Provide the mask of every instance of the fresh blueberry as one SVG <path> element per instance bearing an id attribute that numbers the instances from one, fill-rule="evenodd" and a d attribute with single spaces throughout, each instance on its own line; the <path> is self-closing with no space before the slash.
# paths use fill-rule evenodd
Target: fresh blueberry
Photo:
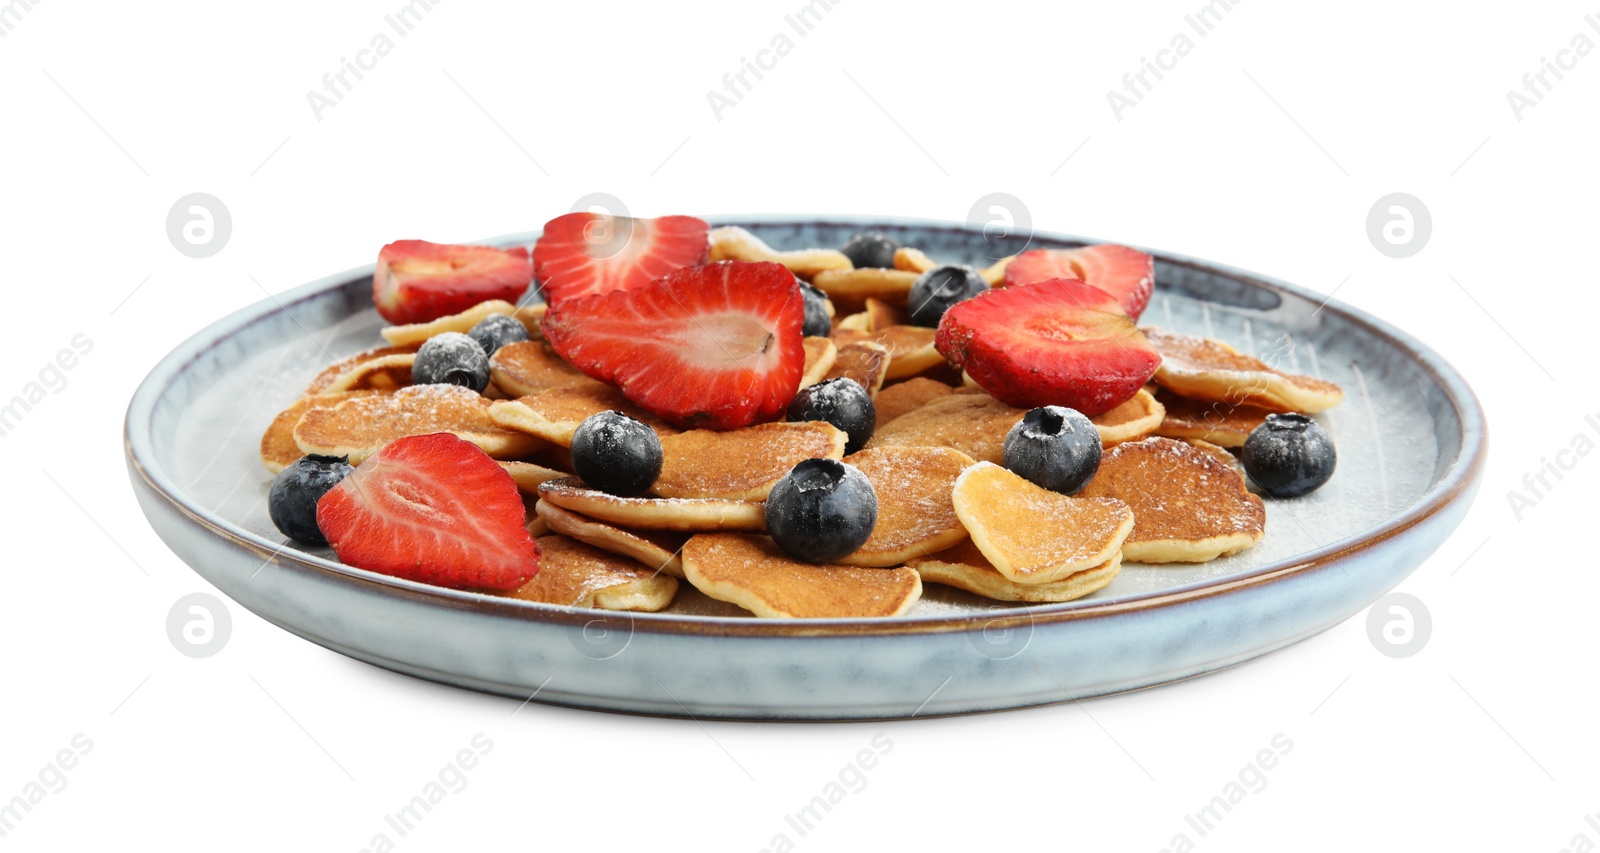
<path id="1" fill-rule="evenodd" d="M 766 521 L 768 532 L 783 551 L 794 558 L 810 562 L 829 562 L 854 552 L 871 536 L 877 520 L 878 502 L 872 483 L 854 466 L 834 459 L 814 458 L 801 461 L 771 489 L 766 504 Z"/>
<path id="2" fill-rule="evenodd" d="M 1085 487 L 1097 472 L 1102 457 L 1102 445 L 1099 433 L 1090 419 L 1075 409 L 1057 406 L 1046 406 L 1030 410 L 1008 433 L 1003 443 L 1003 462 L 1007 469 L 1044 488 L 1068 495 L 1075 494 Z"/>
<path id="3" fill-rule="evenodd" d="M 831 332 L 831 321 L 827 309 L 827 296 L 819 289 L 806 281 L 799 281 L 804 307 L 804 315 L 803 336 L 827 337 Z"/>
<path id="4" fill-rule="evenodd" d="M 490 375 L 488 358 L 477 341 L 465 334 L 458 332 L 444 332 L 429 338 L 417 352 L 412 369 L 413 383 L 418 384 L 451 384 L 469 388 L 480 393 L 486 389 Z"/>
<path id="5" fill-rule="evenodd" d="M 467 333 L 483 350 L 486 356 L 492 356 L 500 347 L 510 344 L 529 340 L 530 337 L 526 328 L 520 321 L 508 315 L 496 313 L 488 316 L 477 324 Z"/>
<path id="6" fill-rule="evenodd" d="M 947 309 L 988 289 L 988 285 L 981 275 L 972 267 L 961 265 L 941 265 L 924 272 L 914 282 L 909 295 L 910 317 L 914 325 L 931 328 L 936 327 Z"/>
<path id="7" fill-rule="evenodd" d="M 857 452 L 871 437 L 875 426 L 876 416 L 873 401 L 863 386 L 854 379 L 843 377 L 820 382 L 800 389 L 788 407 L 787 418 L 790 422 L 824 421 L 847 433 L 846 454 Z"/>
<path id="8" fill-rule="evenodd" d="M 841 250 L 847 256 L 856 268 L 892 268 L 895 253 L 902 247 L 899 242 L 878 231 L 863 231 L 852 235 Z"/>
<path id="9" fill-rule="evenodd" d="M 607 411 L 590 416 L 581 423 L 573 434 L 570 451 L 574 471 L 590 487 L 618 496 L 637 496 L 648 490 L 659 475 L 663 464 L 663 451 L 659 438 L 653 430 L 641 422 L 617 411 Z"/>
<path id="10" fill-rule="evenodd" d="M 1240 452 L 1240 460 L 1249 476 L 1264 492 L 1274 497 L 1294 497 L 1306 494 L 1322 486 L 1332 475 L 1336 465 L 1337 455 L 1332 437 L 1319 423 L 1302 414 L 1272 414 L 1248 436 Z"/>
<path id="11" fill-rule="evenodd" d="M 316 545 L 326 544 L 326 539 L 318 526 L 316 518 L 317 505 L 322 496 L 354 470 L 346 456 L 326 456 L 313 454 L 304 456 L 281 471 L 272 482 L 268 498 L 268 508 L 271 519 L 280 532 L 293 539 Z"/>

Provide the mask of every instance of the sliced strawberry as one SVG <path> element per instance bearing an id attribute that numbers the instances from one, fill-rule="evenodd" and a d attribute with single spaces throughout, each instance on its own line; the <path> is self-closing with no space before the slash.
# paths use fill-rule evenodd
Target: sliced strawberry
<path id="1" fill-rule="evenodd" d="M 994 397 L 1010 405 L 1023 408 L 1057 405 L 1073 408 L 1091 417 L 1105 412 L 1132 398 L 1154 373 L 1162 358 L 1112 296 L 1083 282 L 1070 279 L 1051 280 L 986 291 L 947 310 L 936 331 L 935 348 Z"/>
<path id="2" fill-rule="evenodd" d="M 558 354 L 591 377 L 617 385 L 629 401 L 680 427 L 729 430 L 781 418 L 798 389 L 805 358 L 802 337 L 804 301 L 795 275 L 777 263 L 728 261 L 680 269 L 649 285 L 552 303 L 541 325 L 546 338 Z"/>
<path id="3" fill-rule="evenodd" d="M 1036 249 L 1021 253 L 1007 265 L 1002 286 L 1013 286 L 1056 278 L 1080 279 L 1114 296 L 1128 315 L 1136 320 L 1148 304 L 1154 288 L 1154 260 L 1150 255 L 1125 246 L 1102 244 L 1067 250 Z"/>
<path id="4" fill-rule="evenodd" d="M 538 572 L 539 548 L 525 527 L 525 509 L 512 476 L 476 446 L 445 432 L 397 439 L 369 458 L 322 497 L 317 506 L 317 524 L 344 564 L 405 579 L 453 588 L 511 589 L 525 582 Z"/>
<path id="5" fill-rule="evenodd" d="M 532 281 L 532 267 L 528 250 L 522 246 L 505 250 L 475 245 L 438 244 L 420 240 L 401 240 L 386 245 L 380 251 L 374 276 L 374 303 L 380 315 L 392 324 L 422 323 L 463 311 L 487 300 L 519 301 Z"/>
<path id="6" fill-rule="evenodd" d="M 679 268 L 706 263 L 710 254 L 709 225 L 700 219 L 686 216 L 669 216 L 653 219 L 618 217 L 588 212 L 573 212 L 547 222 L 533 252 L 536 275 L 545 298 L 552 305 L 563 300 L 645 285 Z"/>

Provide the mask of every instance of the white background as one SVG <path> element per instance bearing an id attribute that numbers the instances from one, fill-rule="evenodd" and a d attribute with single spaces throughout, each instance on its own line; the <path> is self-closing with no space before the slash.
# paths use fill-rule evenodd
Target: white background
<path id="1" fill-rule="evenodd" d="M 1585 458 L 1519 521 L 1506 496 L 1600 413 L 1593 391 L 1595 273 L 1579 255 L 1594 238 L 1600 57 L 1586 56 L 1518 121 L 1504 95 L 1583 31 L 1594 4 L 1550 2 L 1505 8 L 1367 2 L 1240 4 L 1119 122 L 1105 96 L 1180 31 L 1201 0 L 1128 4 L 891 4 L 843 0 L 719 121 L 705 95 L 782 30 L 801 0 L 675 4 L 440 4 L 319 121 L 305 95 L 370 40 L 401 0 L 312 4 L 48 2 L 21 12 L 1 41 L 0 223 L 6 316 L 0 399 L 19 392 L 78 333 L 94 342 L 68 380 L 0 441 L 8 551 L 0 609 L 5 665 L 0 801 L 17 794 L 80 732 L 94 747 L 3 841 L 20 849 L 115 849 L 149 837 L 166 849 L 360 849 L 479 732 L 493 749 L 397 849 L 566 848 L 760 850 L 785 830 L 801 849 L 1164 849 L 1183 831 L 1199 849 L 1560 849 L 1600 835 L 1583 817 L 1600 811 L 1593 715 L 1595 460 Z M 1272 657 L 1188 683 L 1087 703 L 960 719 L 849 725 L 709 724 L 527 706 L 396 676 L 300 641 L 232 604 L 233 638 L 217 657 L 192 661 L 168 644 L 165 616 L 180 595 L 210 589 L 148 529 L 126 482 L 119 431 L 128 396 L 160 356 L 206 323 L 275 292 L 366 262 L 389 239 L 469 240 L 533 228 L 592 191 L 619 195 L 635 214 L 771 212 L 874 213 L 962 220 L 980 195 L 1005 191 L 1025 201 L 1036 226 L 1211 258 L 1331 292 L 1418 335 L 1466 374 L 1488 410 L 1493 447 L 1481 495 L 1462 529 L 1400 587 L 1430 608 L 1434 634 L 1420 655 L 1397 661 L 1375 651 L 1363 615 Z M 231 242 L 205 261 L 179 255 L 163 230 L 169 206 L 195 191 L 217 195 L 233 213 Z M 1375 199 L 1403 190 L 1431 209 L 1433 238 L 1413 259 L 1388 259 L 1369 244 L 1364 221 Z M 894 748 L 812 834 L 800 839 L 784 823 L 880 732 Z M 1282 732 L 1294 748 L 1207 838 L 1184 823 Z"/>

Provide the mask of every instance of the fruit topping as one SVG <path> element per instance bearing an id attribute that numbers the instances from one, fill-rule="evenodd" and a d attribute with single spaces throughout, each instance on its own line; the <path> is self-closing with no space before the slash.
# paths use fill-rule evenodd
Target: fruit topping
<path id="1" fill-rule="evenodd" d="M 1007 434 L 1004 444 L 1004 467 L 1041 487 L 1067 495 L 1077 494 L 1093 477 L 1101 460 L 1102 444 L 1099 432 L 1089 418 L 1075 410 L 1058 406 L 1047 406 L 1030 410 Z"/>
<path id="2" fill-rule="evenodd" d="M 832 331 L 832 321 L 829 313 L 828 298 L 822 291 L 808 282 L 800 281 L 799 285 L 804 301 L 804 312 L 803 335 L 809 337 L 827 337 Z"/>
<path id="3" fill-rule="evenodd" d="M 388 244 L 380 250 L 374 275 L 374 303 L 380 315 L 393 324 L 425 323 L 444 316 L 463 312 L 489 299 L 516 303 L 528 288 L 533 276 L 528 250 L 522 247 L 507 249 L 470 245 L 437 244 L 421 240 L 402 240 Z"/>
<path id="4" fill-rule="evenodd" d="M 1239 457 L 1250 479 L 1265 492 L 1274 497 L 1295 497 L 1314 491 L 1330 479 L 1336 466 L 1337 456 L 1332 436 L 1319 424 L 1304 414 L 1268 414 L 1264 422 L 1250 433 L 1243 446 Z"/>
<path id="5" fill-rule="evenodd" d="M 522 322 L 509 315 L 497 313 L 489 315 L 475 325 L 466 334 L 480 345 L 486 356 L 490 357 L 503 346 L 530 340 L 527 328 Z"/>
<path id="6" fill-rule="evenodd" d="M 533 264 L 541 293 L 552 306 L 566 300 L 646 285 L 677 269 L 706 263 L 709 255 L 708 223 L 689 216 L 669 216 L 653 219 L 620 217 L 581 211 L 563 215 L 546 223 L 533 251 Z"/>
<path id="7" fill-rule="evenodd" d="M 509 474 L 476 446 L 446 433 L 398 438 L 364 462 L 323 496 L 317 506 L 316 521 L 343 564 L 414 581 L 461 589 L 512 589 L 533 577 L 538 569 L 539 549 L 525 526 L 525 509 L 516 485 Z"/>
<path id="8" fill-rule="evenodd" d="M 575 472 L 590 487 L 618 496 L 638 496 L 649 490 L 661 472 L 663 461 L 663 449 L 657 433 L 642 422 L 617 411 L 607 411 L 593 415 L 582 421 L 572 435 L 571 457 Z"/>
<path id="9" fill-rule="evenodd" d="M 834 378 L 801 389 L 788 407 L 788 420 L 793 422 L 824 421 L 845 432 L 849 438 L 843 452 L 850 454 L 860 450 L 871 437 L 876 423 L 876 415 L 873 401 L 864 387 L 853 378 Z"/>
<path id="10" fill-rule="evenodd" d="M 857 550 L 871 535 L 877 520 L 877 494 L 867 477 L 855 466 L 832 459 L 809 459 L 799 463 L 771 489 L 766 504 L 766 522 L 769 535 L 784 552 L 797 559 L 812 562 L 829 562 Z"/>
<path id="11" fill-rule="evenodd" d="M 317 524 L 317 505 L 322 496 L 355 469 L 348 463 L 348 457 L 313 455 L 303 456 L 279 472 L 272 482 L 268 498 L 269 515 L 275 526 L 286 536 L 310 544 L 326 544 L 327 540 Z"/>
<path id="12" fill-rule="evenodd" d="M 482 393 L 488 385 L 490 374 L 488 358 L 479 343 L 468 335 L 457 332 L 445 332 L 428 339 L 418 351 L 412 367 L 412 378 L 415 385 L 446 384 L 461 386 Z"/>
<path id="13" fill-rule="evenodd" d="M 1027 284 L 1054 278 L 1068 278 L 1081 280 L 1112 295 L 1130 317 L 1137 320 L 1149 302 L 1154 288 L 1154 260 L 1150 255 L 1125 246 L 1102 244 L 1067 250 L 1034 249 L 1021 253 L 1006 266 L 1002 287 Z"/>
<path id="14" fill-rule="evenodd" d="M 933 328 L 938 326 L 940 319 L 949 308 L 987 290 L 988 286 L 976 269 L 961 265 L 941 265 L 922 273 L 913 283 L 908 298 L 911 322 L 918 326 Z"/>
<path id="15" fill-rule="evenodd" d="M 855 268 L 894 268 L 895 253 L 902 247 L 899 242 L 878 231 L 871 230 L 854 233 L 842 248 L 843 254 L 850 259 Z"/>
<path id="16" fill-rule="evenodd" d="M 1093 418 L 1132 398 L 1155 372 L 1162 359 L 1112 296 L 1078 280 L 1055 279 L 1047 281 L 990 290 L 951 308 L 939 324 L 935 342 L 939 352 L 995 398 L 1019 408 L 1055 405 L 1070 407 Z"/>

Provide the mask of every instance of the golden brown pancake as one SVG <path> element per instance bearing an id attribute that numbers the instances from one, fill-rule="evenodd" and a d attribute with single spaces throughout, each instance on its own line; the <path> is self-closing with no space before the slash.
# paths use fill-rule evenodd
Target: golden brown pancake
<path id="1" fill-rule="evenodd" d="M 441 317 L 429 322 L 386 327 L 381 330 L 381 335 L 393 346 L 419 345 L 435 335 L 447 332 L 465 333 L 493 313 L 514 316 L 517 309 L 513 304 L 500 300 L 488 300 L 459 313 Z"/>
<path id="2" fill-rule="evenodd" d="M 876 332 L 893 326 L 910 324 L 910 319 L 906 311 L 876 298 L 869 297 L 865 302 L 864 311 L 868 316 L 868 331 Z"/>
<path id="3" fill-rule="evenodd" d="M 774 250 L 749 231 L 737 226 L 724 226 L 711 230 L 709 237 L 711 244 L 710 261 L 734 260 L 739 261 L 768 261 L 782 264 L 798 277 L 810 281 L 819 273 L 829 270 L 849 270 L 853 266 L 848 257 L 838 250 L 818 248 L 784 251 Z"/>
<path id="4" fill-rule="evenodd" d="M 1107 446 L 1147 435 L 1154 431 L 1163 421 L 1165 410 L 1161 403 L 1145 389 L 1140 389 L 1134 397 L 1106 412 L 1090 419 L 1100 434 L 1103 445 Z"/>
<path id="5" fill-rule="evenodd" d="M 582 373 L 563 360 L 544 342 L 531 340 L 502 346 L 490 359 L 491 377 L 495 385 L 508 394 L 520 397 L 555 388 L 598 386 L 603 384 Z"/>
<path id="6" fill-rule="evenodd" d="M 878 511 L 876 524 L 866 542 L 858 550 L 836 561 L 842 564 L 878 567 L 897 566 L 914 557 L 926 556 L 966 539 L 968 535 L 952 504 L 951 495 L 955 481 L 963 470 L 975 462 L 960 451 L 945 447 L 890 447 L 861 450 L 843 460 L 864 473 L 876 492 Z"/>
<path id="7" fill-rule="evenodd" d="M 548 480 L 570 476 L 569 473 L 524 461 L 500 461 L 499 465 L 510 474 L 522 494 L 536 495 L 538 485 Z"/>
<path id="8" fill-rule="evenodd" d="M 920 274 L 939 265 L 919 249 L 908 247 L 902 247 L 896 251 L 893 261 L 894 268 Z"/>
<path id="9" fill-rule="evenodd" d="M 889 379 L 905 378 L 947 363 L 934 346 L 935 329 L 906 325 L 893 325 L 874 332 L 873 339 L 887 347 L 889 351 L 890 361 L 885 377 Z"/>
<path id="10" fill-rule="evenodd" d="M 816 274 L 811 282 L 844 311 L 864 306 L 867 298 L 875 298 L 895 306 L 906 306 L 910 290 L 918 275 L 914 272 L 892 269 L 863 268 L 823 271 Z"/>
<path id="11" fill-rule="evenodd" d="M 1037 603 L 1070 601 L 1085 596 L 1109 584 L 1121 570 L 1122 554 L 1119 549 L 1106 563 L 1069 575 L 1061 580 L 1042 584 L 1022 584 L 1011 581 L 993 567 L 970 539 L 939 553 L 909 561 L 908 566 L 918 572 L 923 581 L 955 587 L 983 597 L 1001 601 Z"/>
<path id="12" fill-rule="evenodd" d="M 691 584 L 711 598 L 733 603 L 765 618 L 852 618 L 893 616 L 905 613 L 921 595 L 921 582 L 916 572 L 907 568 L 881 569 L 803 563 L 789 558 L 766 536 L 719 533 L 695 535 L 686 545 L 683 552 L 684 573 Z"/>
<path id="13" fill-rule="evenodd" d="M 571 447 L 573 433 L 585 419 L 605 411 L 618 411 L 649 426 L 660 436 L 676 434 L 676 429 L 629 402 L 617 388 L 595 382 L 589 385 L 549 388 L 509 401 L 496 401 L 489 408 L 489 418 L 500 427 L 529 434 L 563 447 Z"/>
<path id="14" fill-rule="evenodd" d="M 1318 412 L 1337 405 L 1343 400 L 1343 392 L 1337 385 L 1316 378 L 1285 373 L 1218 341 L 1146 327 L 1145 336 L 1162 356 L 1162 363 L 1154 376 L 1157 383 L 1179 395 L 1193 399 L 1237 405 L 1250 405 L 1278 412 Z"/>
<path id="15" fill-rule="evenodd" d="M 759 424 L 732 431 L 695 430 L 662 437 L 663 467 L 651 489 L 657 496 L 685 498 L 723 498 L 733 500 L 764 501 L 770 489 L 798 463 L 809 458 L 842 458 L 848 436 L 827 422 L 779 422 Z"/>
<path id="16" fill-rule="evenodd" d="M 873 399 L 876 418 L 876 426 L 879 427 L 900 416 L 916 409 L 934 399 L 951 394 L 955 389 L 939 381 L 923 377 L 916 377 L 882 388 Z"/>
<path id="17" fill-rule="evenodd" d="M 978 548 L 999 573 L 1015 583 L 1051 583 L 1110 561 L 1135 525 L 1135 515 L 1123 501 L 1102 497 L 1072 497 L 1044 489 L 993 463 L 980 463 L 967 469 L 957 480 L 951 495 L 955 510 Z"/>
<path id="18" fill-rule="evenodd" d="M 1115 498 L 1128 504 L 1134 512 L 1135 525 L 1123 546 L 1124 559 L 1141 563 L 1203 562 L 1250 547 L 1264 535 L 1265 509 L 1260 498 L 1250 493 L 1237 470 L 1206 450 L 1182 441 L 1155 437 L 1117 445 L 1104 453 L 1099 470 L 1082 493 L 1086 497 Z"/>
<path id="19" fill-rule="evenodd" d="M 260 457 L 264 465 L 271 473 L 276 474 L 299 459 L 304 453 L 294 441 L 293 430 L 305 412 L 314 407 L 330 408 L 345 400 L 359 397 L 376 395 L 384 392 L 370 390 L 363 390 L 305 396 L 276 416 L 264 432 L 260 444 Z"/>
<path id="20" fill-rule="evenodd" d="M 632 559 L 651 570 L 682 578 L 683 574 L 680 552 L 689 534 L 667 531 L 631 530 L 587 517 L 542 500 L 535 505 L 535 513 L 551 530 L 602 550 Z"/>
<path id="21" fill-rule="evenodd" d="M 831 339 L 824 337 L 813 337 L 809 336 L 802 339 L 805 353 L 805 363 L 799 387 L 805 387 L 821 381 L 832 367 L 837 357 L 837 348 Z"/>
<path id="22" fill-rule="evenodd" d="M 417 346 L 397 347 L 391 346 L 372 349 L 349 357 L 327 367 L 317 375 L 303 392 L 307 396 L 318 394 L 370 389 L 392 391 L 411 384 L 411 368 Z"/>
<path id="23" fill-rule="evenodd" d="M 720 530 L 765 531 L 764 503 L 716 499 L 638 497 L 620 497 L 589 488 L 577 477 L 545 481 L 539 487 L 539 498 L 564 509 L 620 526 L 654 530 L 715 531 Z"/>
<path id="24" fill-rule="evenodd" d="M 503 593 L 508 598 L 567 606 L 652 612 L 661 610 L 670 605 L 679 585 L 675 578 L 657 574 L 633 561 L 559 535 L 545 535 L 536 539 L 540 550 L 539 569 L 534 577 L 516 589 Z"/>
<path id="25" fill-rule="evenodd" d="M 393 394 L 348 399 L 331 408 L 312 408 L 305 412 L 293 430 L 294 440 L 303 452 L 348 457 L 356 465 L 388 443 L 402 437 L 447 432 L 474 444 L 491 456 L 500 459 L 516 458 L 536 451 L 543 443 L 535 437 L 496 426 L 489 418 L 489 402 L 473 390 L 453 385 L 434 384 L 404 387 Z"/>
<path id="26" fill-rule="evenodd" d="M 1161 436 L 1182 439 L 1197 439 L 1224 447 L 1242 447 L 1251 432 L 1264 422 L 1269 410 L 1248 405 L 1237 406 L 1224 402 L 1211 402 L 1195 400 L 1179 396 L 1165 389 L 1159 389 L 1156 396 L 1165 408 L 1165 417 L 1154 433 Z"/>
<path id="27" fill-rule="evenodd" d="M 866 447 L 903 446 L 951 446 L 978 461 L 1002 462 L 1004 440 L 1011 427 L 1026 414 L 1025 410 L 1013 408 L 985 394 L 963 394 L 954 393 L 933 400 L 877 429 Z"/>
<path id="28" fill-rule="evenodd" d="M 875 395 L 882 386 L 890 361 L 888 349 L 883 345 L 869 340 L 859 340 L 839 345 L 835 361 L 825 378 L 850 378 L 861 384 L 870 395 Z"/>

